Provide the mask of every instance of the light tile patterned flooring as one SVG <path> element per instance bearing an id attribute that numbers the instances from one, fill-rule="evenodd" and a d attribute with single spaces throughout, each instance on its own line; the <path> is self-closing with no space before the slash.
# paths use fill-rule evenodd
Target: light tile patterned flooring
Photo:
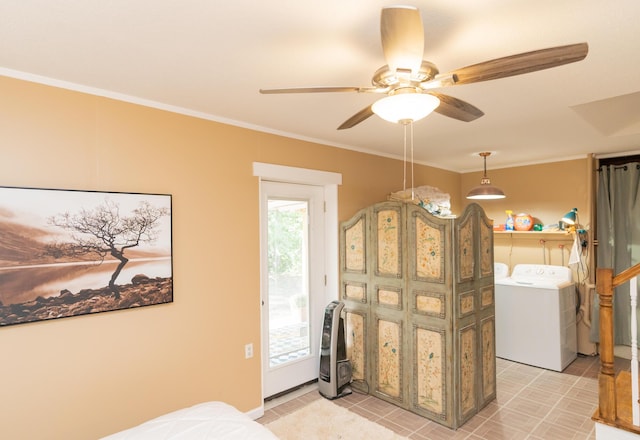
<path id="1" fill-rule="evenodd" d="M 457 430 L 450 429 L 372 396 L 357 393 L 332 401 L 337 405 L 344 407 L 413 440 L 439 440 L 444 439 L 463 440 L 572 440 L 595 439 L 594 424 L 591 417 L 597 406 L 597 375 L 600 367 L 598 357 L 580 356 L 561 373 L 538 368 L 497 358 L 497 398 Z M 306 389 L 299 390 L 297 395 L 286 396 L 265 403 L 265 415 L 257 421 L 266 424 L 294 411 L 316 399 L 322 398 L 313 385 L 310 392 Z"/>

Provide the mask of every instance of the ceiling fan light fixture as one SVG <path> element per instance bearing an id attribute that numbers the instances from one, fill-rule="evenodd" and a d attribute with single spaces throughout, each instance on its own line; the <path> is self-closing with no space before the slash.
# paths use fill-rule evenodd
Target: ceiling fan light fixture
<path id="1" fill-rule="evenodd" d="M 506 197 L 503 191 L 495 186 L 491 185 L 490 179 L 487 177 L 486 168 L 486 158 L 492 153 L 488 152 L 482 152 L 478 154 L 484 159 L 484 170 L 483 177 L 481 180 L 480 185 L 473 188 L 471 190 L 466 197 L 467 199 L 478 200 L 486 200 L 501 199 Z"/>
<path id="2" fill-rule="evenodd" d="M 415 122 L 427 116 L 440 105 L 440 100 L 435 96 L 424 93 L 417 93 L 401 93 L 388 96 L 377 101 L 373 104 L 371 108 L 374 113 L 383 119 L 393 123 L 398 123 L 408 121 Z"/>

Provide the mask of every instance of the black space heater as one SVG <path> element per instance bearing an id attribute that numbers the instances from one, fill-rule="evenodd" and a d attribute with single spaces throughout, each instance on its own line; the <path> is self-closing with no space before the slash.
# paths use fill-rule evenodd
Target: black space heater
<path id="1" fill-rule="evenodd" d="M 350 363 L 346 356 L 346 348 L 344 330 L 344 322 L 341 316 L 341 312 L 344 307 L 344 303 L 336 301 L 332 301 L 325 309 L 321 340 L 320 355 L 320 367 L 318 385 L 320 394 L 326 398 L 330 399 L 334 399 L 351 394 L 352 391 L 349 385 L 352 379 L 352 368 Z"/>

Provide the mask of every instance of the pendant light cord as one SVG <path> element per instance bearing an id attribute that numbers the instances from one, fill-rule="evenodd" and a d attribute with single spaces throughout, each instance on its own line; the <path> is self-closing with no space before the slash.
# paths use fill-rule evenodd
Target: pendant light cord
<path id="1" fill-rule="evenodd" d="M 406 185 L 407 163 L 407 124 L 403 124 L 404 135 L 403 140 L 403 148 L 404 146 L 403 153 L 403 192 L 407 191 L 406 190 Z"/>
<path id="2" fill-rule="evenodd" d="M 408 137 L 407 135 L 409 126 L 410 157 L 411 164 L 411 200 L 414 200 L 415 196 L 414 191 L 415 186 L 414 183 L 414 151 L 413 128 L 413 121 L 409 120 L 403 123 L 404 135 L 403 143 L 404 147 L 403 166 L 403 192 L 407 191 L 406 190 L 407 172 L 407 151 Z"/>
<path id="3" fill-rule="evenodd" d="M 414 147 L 413 126 L 413 121 L 411 121 L 410 124 L 410 133 L 411 155 L 411 199 L 414 200 L 414 195 L 415 197 L 414 190 L 415 187 L 414 182 Z"/>

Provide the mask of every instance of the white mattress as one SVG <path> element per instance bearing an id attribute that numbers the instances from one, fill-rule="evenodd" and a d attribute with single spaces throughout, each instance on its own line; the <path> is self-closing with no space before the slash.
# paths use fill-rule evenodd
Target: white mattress
<path id="1" fill-rule="evenodd" d="M 207 440 L 211 439 L 226 440 L 277 440 L 277 437 L 266 428 L 232 406 L 222 402 L 206 402 L 157 417 L 132 428 L 105 437 L 101 440 Z"/>

